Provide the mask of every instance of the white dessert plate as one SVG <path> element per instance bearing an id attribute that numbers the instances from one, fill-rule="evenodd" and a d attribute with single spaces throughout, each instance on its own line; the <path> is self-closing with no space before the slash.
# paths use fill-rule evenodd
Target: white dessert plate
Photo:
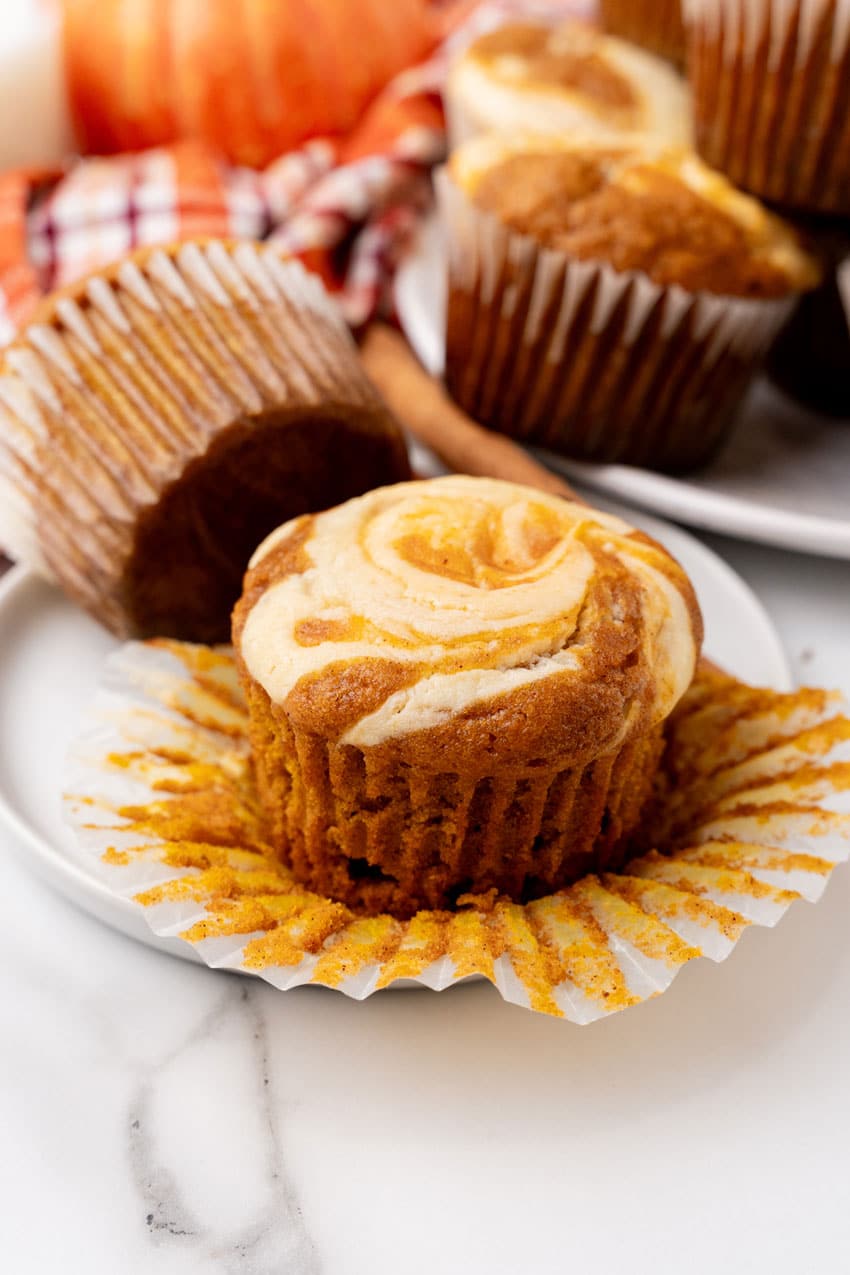
<path id="1" fill-rule="evenodd" d="M 850 560 L 850 422 L 835 421 L 801 410 L 762 378 L 755 384 L 729 442 L 712 464 L 694 476 L 672 477 L 633 467 L 573 461 L 545 452 L 538 453 L 546 463 L 590 487 L 685 523 L 740 538 Z M 444 363 L 445 254 L 436 217 L 426 221 L 415 248 L 403 264 L 396 278 L 396 308 L 405 333 L 424 366 L 435 375 L 442 375 Z"/>
<path id="2" fill-rule="evenodd" d="M 16 853 L 48 882 L 89 913 L 132 938 L 187 959 L 196 959 L 191 947 L 178 939 L 158 939 L 149 929 L 140 908 L 111 894 L 95 877 L 62 818 L 60 798 L 65 755 L 98 682 L 105 656 L 118 642 L 64 598 L 61 593 L 22 568 L 14 568 L 0 584 L 0 852 Z M 784 690 L 791 687 L 790 672 L 779 640 L 760 602 L 728 565 L 688 534 L 642 513 L 626 510 L 615 501 L 604 499 L 596 502 L 655 536 L 682 562 L 694 581 L 706 619 L 706 654 L 744 680 Z"/>

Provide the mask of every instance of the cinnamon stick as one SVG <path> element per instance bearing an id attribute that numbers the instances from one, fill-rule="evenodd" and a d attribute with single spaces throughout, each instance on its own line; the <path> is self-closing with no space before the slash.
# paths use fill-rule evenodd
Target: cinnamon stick
<path id="1" fill-rule="evenodd" d="M 586 503 L 564 480 L 548 470 L 507 437 L 490 431 L 475 423 L 449 397 L 441 384 L 422 368 L 403 336 L 385 325 L 373 324 L 367 331 L 360 351 L 365 369 L 400 422 L 419 441 L 429 447 L 448 468 L 456 472 L 511 481 L 540 489 L 578 503 Z"/>

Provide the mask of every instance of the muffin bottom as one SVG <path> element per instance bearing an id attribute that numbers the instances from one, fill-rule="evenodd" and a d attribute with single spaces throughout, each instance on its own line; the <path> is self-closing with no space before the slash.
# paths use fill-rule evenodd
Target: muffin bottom
<path id="1" fill-rule="evenodd" d="M 206 454 L 192 461 L 156 504 L 141 515 L 124 580 L 123 608 L 129 616 L 133 632 L 143 636 L 176 636 L 209 644 L 230 641 L 230 613 L 240 594 L 244 572 L 253 549 L 279 524 L 303 513 L 322 510 L 381 484 L 395 482 L 409 475 L 402 442 L 374 430 L 374 414 L 348 406 L 329 406 L 294 413 L 274 408 L 259 417 L 239 421 L 218 436 Z"/>
<path id="2" fill-rule="evenodd" d="M 430 772 L 373 758 L 354 746 L 333 744 L 313 734 L 295 730 L 261 687 L 244 677 L 258 790 L 271 824 L 275 849 L 302 884 L 368 915 L 386 912 L 404 920 L 422 909 L 452 909 L 467 896 L 493 891 L 521 903 L 549 894 L 592 872 L 617 871 L 629 856 L 628 838 L 651 791 L 663 748 L 663 726 L 656 727 L 583 768 L 566 769 L 534 763 L 467 778 L 449 770 Z"/>

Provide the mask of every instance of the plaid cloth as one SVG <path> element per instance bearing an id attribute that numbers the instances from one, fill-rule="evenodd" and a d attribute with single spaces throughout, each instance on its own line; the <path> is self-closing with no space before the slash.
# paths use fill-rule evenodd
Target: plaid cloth
<path id="1" fill-rule="evenodd" d="M 278 159 L 263 171 L 230 167 L 201 142 L 187 142 L 134 154 L 78 160 L 62 172 L 13 172 L 0 176 L 0 344 L 30 317 L 41 296 L 141 246 L 208 235 L 271 240 L 318 271 L 338 294 L 346 318 L 355 327 L 390 309 L 390 286 L 396 266 L 431 198 L 430 171 L 444 157 L 445 137 L 440 92 L 451 52 L 478 32 L 516 15 L 555 16 L 588 10 L 584 0 L 485 0 L 477 5 L 466 2 L 447 7 L 448 15 L 463 18 L 427 62 L 403 72 L 378 96 L 352 134 L 341 140 L 318 139 Z"/>

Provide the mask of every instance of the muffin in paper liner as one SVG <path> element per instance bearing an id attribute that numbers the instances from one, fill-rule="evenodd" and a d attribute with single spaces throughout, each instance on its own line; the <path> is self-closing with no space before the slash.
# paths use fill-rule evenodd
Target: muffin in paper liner
<path id="1" fill-rule="evenodd" d="M 600 13 L 605 30 L 620 38 L 634 42 L 679 65 L 685 61 L 685 38 L 681 0 L 600 0 Z"/>
<path id="2" fill-rule="evenodd" d="M 435 180 L 449 251 L 445 379 L 452 395 L 465 411 L 490 428 L 573 457 L 681 473 L 708 462 L 732 429 L 735 411 L 776 335 L 790 314 L 797 297 L 753 298 L 688 291 L 677 284 L 661 285 L 642 272 L 619 270 L 600 260 L 581 260 L 545 246 L 505 225 L 494 212 L 478 207 L 444 167 Z"/>
<path id="3" fill-rule="evenodd" d="M 402 434 L 363 371 L 344 321 L 318 279 L 274 249 L 254 243 L 207 240 L 143 250 L 54 295 L 4 354 L 0 371 L 0 541 L 6 550 L 61 585 L 73 599 L 120 637 L 166 635 L 201 641 L 226 640 L 245 565 L 257 541 L 287 517 L 328 506 L 380 483 L 410 476 Z"/>
<path id="4" fill-rule="evenodd" d="M 835 214 L 850 214 L 850 4 L 845 0 L 683 0 L 687 34 L 689 76 L 693 93 L 697 148 L 709 163 L 725 172 L 735 183 L 768 200 L 788 207 Z"/>
<path id="5" fill-rule="evenodd" d="M 812 689 L 786 694 L 751 688 L 704 664 L 669 724 L 661 781 L 633 858 L 620 873 L 586 877 L 569 888 L 524 906 L 491 896 L 460 899 L 457 912 L 421 912 L 408 921 L 360 914 L 298 886 L 272 853 L 252 778 L 244 705 L 231 652 L 164 641 L 129 644 L 112 656 L 86 725 L 70 753 L 66 782 L 66 811 L 84 853 L 109 889 L 140 904 L 154 933 L 186 939 L 209 966 L 252 973 L 283 989 L 308 982 L 335 988 L 359 1000 L 402 979 L 439 990 L 476 974 L 490 980 L 508 1002 L 584 1024 L 664 992 L 681 966 L 700 956 L 724 960 L 748 925 L 774 925 L 794 900 L 819 898 L 835 865 L 850 856 L 850 724 L 839 696 Z"/>

